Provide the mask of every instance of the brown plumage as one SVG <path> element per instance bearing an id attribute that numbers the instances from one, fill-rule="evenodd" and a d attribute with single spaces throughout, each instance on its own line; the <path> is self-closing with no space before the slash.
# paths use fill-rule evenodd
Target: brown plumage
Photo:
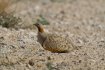
<path id="1" fill-rule="evenodd" d="M 55 34 L 49 34 L 45 32 L 44 31 L 44 30 L 41 24 L 37 23 L 35 25 L 38 29 L 38 36 L 37 34 L 38 38 L 38 41 L 42 46 L 45 50 L 50 50 L 48 51 L 60 53 L 72 51 L 75 47 L 71 42 L 71 41 L 67 39 L 62 37 Z"/>

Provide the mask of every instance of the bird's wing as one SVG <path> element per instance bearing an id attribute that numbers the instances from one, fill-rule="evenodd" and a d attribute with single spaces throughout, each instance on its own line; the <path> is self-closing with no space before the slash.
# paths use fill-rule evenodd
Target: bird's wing
<path id="1" fill-rule="evenodd" d="M 67 41 L 67 39 L 57 35 L 53 34 L 54 35 L 50 34 L 49 34 L 47 38 L 43 44 L 43 47 L 47 50 L 54 50 L 52 51 L 56 50 L 60 51 L 58 50 L 66 50 L 74 48 L 73 47 L 71 43 L 71 41 L 70 43 L 68 39 Z"/>

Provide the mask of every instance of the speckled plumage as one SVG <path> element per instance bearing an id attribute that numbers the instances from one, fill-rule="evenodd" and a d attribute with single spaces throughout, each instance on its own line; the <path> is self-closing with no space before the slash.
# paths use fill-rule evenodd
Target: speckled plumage
<path id="1" fill-rule="evenodd" d="M 75 47 L 71 42 L 71 41 L 67 39 L 56 34 L 49 34 L 45 32 L 43 31 L 45 30 L 39 30 L 44 28 L 42 26 L 41 24 L 35 24 L 38 28 L 38 41 L 42 46 L 45 50 L 48 50 L 52 52 L 59 52 L 57 53 L 63 52 L 67 52 L 72 51 Z"/>

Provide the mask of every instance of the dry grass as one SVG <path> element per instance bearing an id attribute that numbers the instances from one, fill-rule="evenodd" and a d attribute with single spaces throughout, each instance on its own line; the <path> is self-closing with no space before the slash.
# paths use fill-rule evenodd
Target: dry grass
<path id="1" fill-rule="evenodd" d="M 9 12 L 5 10 L 9 8 L 8 7 L 12 5 L 15 0 L 0 0 L 0 25 L 3 27 L 9 28 L 13 27 L 20 22 L 20 18 L 16 17 L 15 17 L 13 13 L 9 13 Z"/>
<path id="2" fill-rule="evenodd" d="M 11 1 L 9 0 L 0 0 L 0 12 L 4 12 L 6 8 L 10 5 L 11 5 Z"/>
<path id="3" fill-rule="evenodd" d="M 0 12 L 0 24 L 2 27 L 11 28 L 15 28 L 15 24 L 16 26 L 20 21 L 21 23 L 21 18 L 13 16 L 15 15 L 13 14 L 7 14 L 6 12 L 2 12 L 1 14 Z"/>

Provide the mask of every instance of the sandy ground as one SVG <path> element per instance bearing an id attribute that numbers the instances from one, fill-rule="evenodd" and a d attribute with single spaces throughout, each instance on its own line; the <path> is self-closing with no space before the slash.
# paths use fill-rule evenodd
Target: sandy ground
<path id="1" fill-rule="evenodd" d="M 16 29 L 9 29 L 1 27 L 0 28 L 0 70 L 105 70 L 105 1 L 103 0 L 69 0 L 65 1 L 61 0 L 55 1 L 57 0 L 31 0 L 33 1 L 25 0 L 27 1 L 22 0 L 24 1 L 20 1 L 16 4 L 13 4 L 13 5 L 9 7 L 8 12 L 10 12 L 15 9 L 15 15 L 21 17 L 23 21 L 18 27 L 23 28 L 25 29 L 14 30 Z M 45 30 L 49 33 L 55 33 L 59 35 L 61 35 L 70 39 L 72 39 L 72 42 L 77 46 L 81 47 L 80 49 L 72 51 L 68 53 L 52 53 L 43 49 L 41 45 L 37 42 L 37 28 L 32 26 L 34 20 L 36 20 L 37 16 L 41 14 L 50 22 L 50 25 L 46 25 L 44 26 Z"/>

